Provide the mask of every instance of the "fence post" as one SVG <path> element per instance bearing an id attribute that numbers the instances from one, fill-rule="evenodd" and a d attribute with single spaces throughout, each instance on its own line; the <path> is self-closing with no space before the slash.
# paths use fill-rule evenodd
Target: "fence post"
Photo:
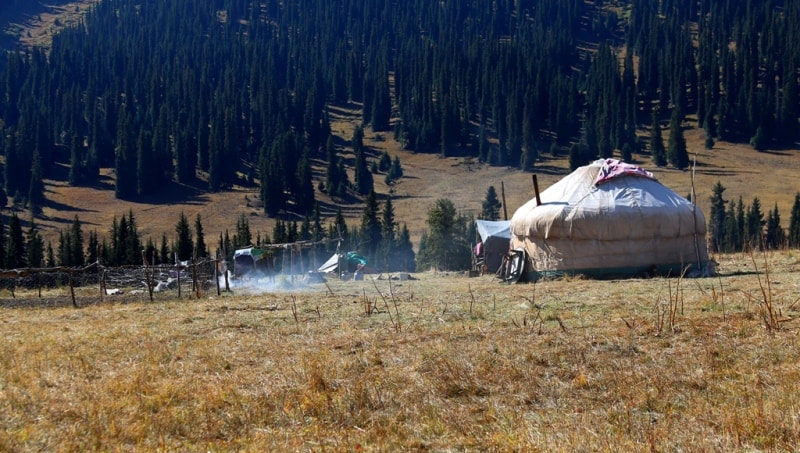
<path id="1" fill-rule="evenodd" d="M 201 297 L 201 291 L 199 283 L 197 279 L 197 265 L 196 254 L 192 262 L 192 272 L 193 286 L 195 293 L 196 298 L 199 300 Z"/>
<path id="2" fill-rule="evenodd" d="M 181 297 L 181 274 L 180 263 L 177 252 L 174 255 L 176 271 L 177 279 L 178 295 L 178 299 L 182 298 Z"/>
<path id="3" fill-rule="evenodd" d="M 146 256 L 146 250 L 142 249 L 141 253 L 142 259 L 145 275 L 145 279 L 148 290 L 150 302 L 154 302 L 153 293 L 153 284 L 151 275 L 149 267 L 149 263 Z"/>
<path id="4" fill-rule="evenodd" d="M 72 302 L 74 308 L 78 308 L 76 301 L 74 289 L 73 278 L 73 274 L 72 270 L 69 270 L 68 273 L 69 277 L 69 281 L 70 291 Z"/>
<path id="5" fill-rule="evenodd" d="M 219 268 L 220 262 L 217 254 L 217 258 L 214 262 L 214 279 L 216 287 L 217 293 L 218 298 L 221 294 L 219 279 Z"/>

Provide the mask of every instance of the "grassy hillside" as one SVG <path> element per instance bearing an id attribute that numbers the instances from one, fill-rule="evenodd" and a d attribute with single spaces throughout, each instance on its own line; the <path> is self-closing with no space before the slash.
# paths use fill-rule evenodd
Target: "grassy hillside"
<path id="1" fill-rule="evenodd" d="M 199 213 L 202 217 L 208 243 L 215 247 L 217 237 L 227 229 L 234 230 L 239 214 L 247 215 L 253 232 L 271 233 L 275 220 L 267 217 L 257 205 L 257 189 L 239 186 L 228 192 L 208 193 L 201 188 L 174 184 L 166 191 L 138 201 L 122 201 L 114 198 L 112 173 L 106 170 L 103 183 L 96 187 L 71 187 L 63 180 L 46 180 L 48 201 L 38 221 L 46 238 L 57 242 L 58 229 L 66 228 L 77 214 L 86 231 L 96 229 L 102 236 L 110 228 L 112 219 L 132 210 L 137 218 L 143 238 L 159 239 L 163 231 L 171 238 L 180 213 L 192 220 Z M 501 182 L 505 189 L 507 216 L 534 195 L 531 174 L 503 167 L 493 167 L 462 158 L 442 158 L 435 155 L 404 152 L 390 134 L 377 135 L 367 130 L 364 143 L 377 155 L 385 151 L 400 157 L 405 176 L 394 186 L 393 201 L 397 219 L 408 224 L 415 246 L 426 227 L 427 211 L 439 197 L 451 199 L 460 212 L 478 215 L 488 187 L 493 184 L 500 195 Z M 757 152 L 746 145 L 718 142 L 711 151 L 703 147 L 703 133 L 688 122 L 686 136 L 690 153 L 697 158 L 695 183 L 698 204 L 707 216 L 712 186 L 719 180 L 726 188 L 725 199 L 736 201 L 740 195 L 748 205 L 758 195 L 765 214 L 777 203 L 784 226 L 788 226 L 789 214 L 795 195 L 800 190 L 795 171 L 800 167 L 800 153 L 796 150 Z M 656 174 L 660 181 L 681 195 L 689 196 L 693 172 L 653 167 L 648 155 L 636 155 L 636 161 Z M 553 158 L 545 154 L 535 170 L 542 191 L 569 172 L 566 156 Z M 333 109 L 333 132 L 343 140 L 349 140 L 360 117 L 357 110 Z M 356 203 L 341 206 L 350 223 L 360 224 L 360 206 Z M 318 192 L 317 197 L 327 214 L 334 214 L 337 202 Z M 382 175 L 376 175 L 376 192 L 388 196 L 390 188 L 385 186 Z M 318 161 L 315 172 L 317 178 L 324 179 L 324 163 Z"/>

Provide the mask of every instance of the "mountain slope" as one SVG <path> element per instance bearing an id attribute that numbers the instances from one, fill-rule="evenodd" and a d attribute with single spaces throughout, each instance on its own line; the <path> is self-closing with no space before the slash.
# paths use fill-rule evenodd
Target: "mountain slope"
<path id="1" fill-rule="evenodd" d="M 97 230 L 102 236 L 107 234 L 113 219 L 132 211 L 138 221 L 143 238 L 152 237 L 157 241 L 164 232 L 171 239 L 174 235 L 174 227 L 182 211 L 192 221 L 198 213 L 202 217 L 207 242 L 215 247 L 218 236 L 227 229 L 234 232 L 238 215 L 247 215 L 252 232 L 271 235 L 276 220 L 266 216 L 259 206 L 257 189 L 238 186 L 229 191 L 210 193 L 200 188 L 174 183 L 157 194 L 137 201 L 116 200 L 111 189 L 114 173 L 104 169 L 103 185 L 95 187 L 71 187 L 63 181 L 47 180 L 48 203 L 37 221 L 47 239 L 57 242 L 58 230 L 67 228 L 77 214 L 86 230 Z M 375 157 L 384 151 L 401 159 L 404 175 L 391 190 L 384 184 L 382 175 L 376 175 L 376 192 L 385 197 L 391 194 L 397 220 L 408 225 L 415 247 L 426 228 L 427 212 L 438 198 L 450 198 L 461 213 L 478 216 L 487 190 L 491 184 L 501 195 L 501 183 L 505 190 L 506 213 L 511 217 L 515 209 L 534 196 L 531 173 L 503 167 L 494 167 L 463 158 L 442 158 L 437 155 L 407 152 L 389 135 L 373 133 L 367 129 L 365 143 Z M 747 145 L 718 142 L 711 151 L 703 147 L 703 131 L 691 127 L 686 133 L 690 156 L 696 156 L 695 187 L 698 204 L 707 217 L 712 186 L 719 180 L 726 188 L 725 200 L 736 200 L 741 196 L 747 205 L 757 196 L 765 212 L 777 204 L 786 228 L 795 194 L 800 188 L 796 181 L 796 169 L 800 167 L 800 154 L 795 150 L 783 150 L 779 152 L 757 152 Z M 652 171 L 661 182 L 681 195 L 689 195 L 692 188 L 692 172 L 653 166 L 648 155 L 636 155 L 634 161 Z M 543 157 L 534 170 L 541 191 L 570 172 L 567 157 Z M 341 203 L 317 191 L 317 197 L 327 214 L 326 226 L 337 207 L 341 207 L 349 224 L 360 225 L 360 203 Z M 342 140 L 349 140 L 360 117 L 360 111 L 349 110 L 337 117 L 331 127 Z M 317 165 L 316 176 L 324 178 L 323 168 Z"/>

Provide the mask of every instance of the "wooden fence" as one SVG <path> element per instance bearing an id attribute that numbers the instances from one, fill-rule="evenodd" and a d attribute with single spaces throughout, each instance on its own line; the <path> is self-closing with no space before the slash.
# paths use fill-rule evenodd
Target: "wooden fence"
<path id="1" fill-rule="evenodd" d="M 48 286 L 68 286 L 71 302 L 74 307 L 79 307 L 75 292 L 76 287 L 96 286 L 101 301 L 121 288 L 130 289 L 145 289 L 150 301 L 154 301 L 154 292 L 177 292 L 178 299 L 187 294 L 192 294 L 198 298 L 205 292 L 214 289 L 219 297 L 223 289 L 229 292 L 228 274 L 224 262 L 216 259 L 205 259 L 168 265 L 149 265 L 145 259 L 143 265 L 108 267 L 98 261 L 82 267 L 25 268 L 6 270 L 0 270 L 0 278 L 5 288 L 9 290 L 14 299 L 18 288 L 37 289 L 40 298 L 42 294 L 42 288 Z"/>

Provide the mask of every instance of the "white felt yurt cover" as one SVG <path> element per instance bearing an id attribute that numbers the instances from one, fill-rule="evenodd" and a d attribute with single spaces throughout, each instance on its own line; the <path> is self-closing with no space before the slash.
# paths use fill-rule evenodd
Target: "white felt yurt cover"
<path id="1" fill-rule="evenodd" d="M 607 158 L 579 168 L 541 193 L 541 206 L 535 198 L 518 208 L 511 220 L 511 249 L 525 249 L 531 270 L 540 273 L 556 272 L 583 273 L 594 275 L 631 275 L 652 270 L 664 272 L 681 272 L 689 268 L 702 269 L 708 262 L 705 218 L 698 207 L 660 183 L 648 172 L 639 167 Z"/>

